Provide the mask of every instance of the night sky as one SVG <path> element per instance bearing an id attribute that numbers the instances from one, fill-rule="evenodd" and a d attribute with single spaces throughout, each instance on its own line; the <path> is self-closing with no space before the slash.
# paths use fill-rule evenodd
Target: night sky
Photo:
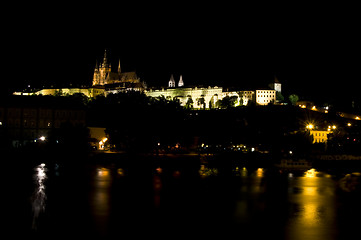
<path id="1" fill-rule="evenodd" d="M 337 98 L 345 99 L 358 98 L 357 85 L 360 80 L 360 56 L 359 18 L 353 6 L 328 5 L 270 5 L 266 6 L 224 5 L 193 5 L 173 2 L 168 4 L 148 5 L 141 3 L 114 5 L 103 3 L 101 7 L 95 4 L 88 9 L 83 6 L 52 6 L 45 10 L 28 11 L 26 6 L 19 7 L 12 6 L 8 10 L 14 12 L 12 18 L 3 19 L 3 38 L 5 42 L 2 46 L 3 69 L 7 74 L 1 78 L 3 92 L 24 87 L 29 84 L 35 87 L 55 85 L 90 85 L 96 60 L 100 61 L 106 48 L 115 71 L 119 58 L 123 71 L 136 71 L 139 77 L 150 86 L 159 86 L 166 85 L 172 73 L 177 81 L 181 74 L 186 85 L 216 85 L 225 87 L 246 88 L 266 87 L 276 76 L 282 84 L 286 94 L 296 93 L 305 98 L 315 98 L 327 101 L 333 101 Z M 34 9 L 40 6 L 30 5 Z"/>

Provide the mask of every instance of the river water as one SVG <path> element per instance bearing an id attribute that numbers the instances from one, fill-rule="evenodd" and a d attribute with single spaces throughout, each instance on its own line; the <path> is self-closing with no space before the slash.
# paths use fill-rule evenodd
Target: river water
<path id="1" fill-rule="evenodd" d="M 5 204 L 4 208 L 6 224 L 5 229 L 15 236 L 19 234 L 48 239 L 71 237 L 98 237 L 121 238 L 127 236 L 133 238 L 155 237 L 165 239 L 191 237 L 214 237 L 248 239 L 305 239 L 309 240 L 358 238 L 360 233 L 361 199 L 358 193 L 342 191 L 339 187 L 340 177 L 313 170 L 306 173 L 280 173 L 269 169 L 257 168 L 235 167 L 230 173 L 222 174 L 219 169 L 199 163 L 187 165 L 168 164 L 150 165 L 146 167 L 142 164 L 125 165 L 120 162 L 96 162 L 75 165 L 69 164 L 39 162 L 32 165 L 20 166 L 8 166 L 3 180 Z"/>

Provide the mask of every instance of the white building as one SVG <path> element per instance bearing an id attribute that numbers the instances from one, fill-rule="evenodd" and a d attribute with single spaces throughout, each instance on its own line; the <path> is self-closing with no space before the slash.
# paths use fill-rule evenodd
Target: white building
<path id="1" fill-rule="evenodd" d="M 210 104 L 215 106 L 216 102 L 221 99 L 222 92 L 222 88 L 217 86 L 213 87 L 209 87 L 207 88 L 203 88 L 193 87 L 195 88 L 185 87 L 172 88 L 157 90 L 153 90 L 151 89 L 145 92 L 146 95 L 152 97 L 158 97 L 163 96 L 167 99 L 179 99 L 181 106 L 186 106 L 187 103 L 195 108 L 210 108 Z"/>
<path id="2" fill-rule="evenodd" d="M 275 103 L 276 101 L 276 90 L 270 90 L 266 89 L 268 90 L 256 90 L 255 97 L 256 95 L 256 103 L 260 105 L 267 105 L 271 103 Z"/>

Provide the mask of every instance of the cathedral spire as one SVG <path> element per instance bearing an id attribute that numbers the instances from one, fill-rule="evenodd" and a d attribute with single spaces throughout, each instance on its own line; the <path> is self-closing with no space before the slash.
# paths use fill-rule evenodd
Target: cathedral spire
<path id="1" fill-rule="evenodd" d="M 95 67 L 95 71 L 98 72 L 99 71 L 99 67 L 98 62 L 96 59 Z"/>
<path id="2" fill-rule="evenodd" d="M 103 63 L 102 62 L 101 67 L 110 68 L 111 66 L 109 62 L 108 64 L 108 60 L 107 51 L 106 48 L 104 52 Z"/>
<path id="3" fill-rule="evenodd" d="M 104 68 L 107 64 L 107 53 L 105 48 L 105 50 L 103 59 L 103 63 L 102 64 Z"/>
<path id="4" fill-rule="evenodd" d="M 119 58 L 118 70 L 118 74 L 122 73 L 121 72 L 121 69 L 120 60 Z"/>

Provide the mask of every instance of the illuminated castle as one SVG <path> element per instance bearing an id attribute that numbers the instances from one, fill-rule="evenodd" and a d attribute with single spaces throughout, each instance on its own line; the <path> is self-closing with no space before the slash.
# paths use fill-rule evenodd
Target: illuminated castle
<path id="1" fill-rule="evenodd" d="M 261 105 L 267 105 L 271 103 L 276 103 L 276 92 L 281 92 L 281 85 L 277 79 L 270 85 L 271 89 L 248 90 L 234 91 L 223 91 L 223 88 L 215 86 L 201 87 L 185 87 L 181 74 L 177 84 L 172 74 L 168 83 L 168 88 L 157 89 L 147 88 L 145 83 L 141 82 L 135 72 L 121 72 L 120 60 L 116 72 L 112 72 L 111 64 L 108 58 L 106 49 L 103 58 L 100 64 L 96 63 L 93 76 L 92 87 L 87 87 L 75 88 L 71 87 L 67 88 L 52 88 L 44 89 L 34 92 L 14 92 L 13 95 L 64 95 L 83 94 L 88 97 L 94 98 L 100 95 L 106 96 L 109 94 L 115 94 L 120 92 L 137 91 L 143 92 L 149 97 L 158 97 L 162 96 L 168 99 L 178 99 L 181 105 L 196 109 L 217 108 L 218 101 L 222 100 L 226 97 L 231 98 L 235 106 L 247 105 L 251 102 Z"/>

